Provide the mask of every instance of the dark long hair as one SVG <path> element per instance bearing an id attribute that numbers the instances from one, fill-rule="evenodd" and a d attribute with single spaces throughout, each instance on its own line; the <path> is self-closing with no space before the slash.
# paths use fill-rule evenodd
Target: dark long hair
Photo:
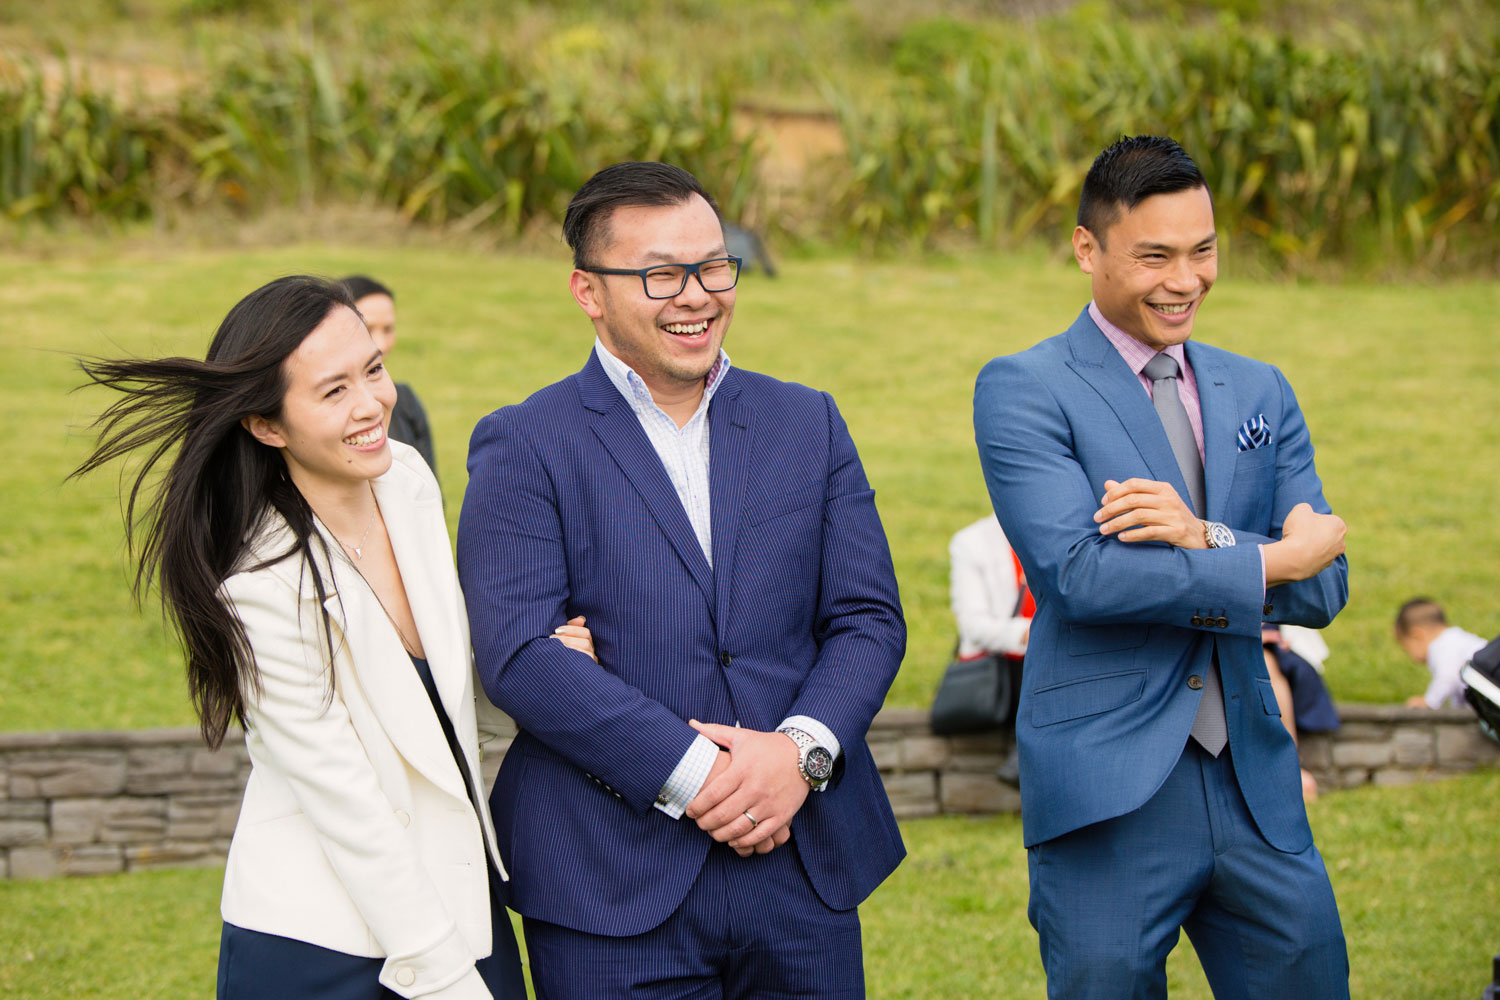
<path id="1" fill-rule="evenodd" d="M 337 306 L 355 307 L 346 286 L 305 275 L 280 278 L 249 294 L 233 307 L 220 325 L 203 361 L 182 357 L 113 360 L 90 358 L 78 361 L 89 382 L 123 393 L 93 423 L 98 432 L 94 451 L 69 477 L 80 476 L 137 450 L 145 454 L 123 499 L 128 548 L 137 561 L 133 592 L 139 603 L 156 580 L 165 611 L 185 648 L 189 689 L 206 743 L 217 749 L 232 721 L 244 724 L 244 690 L 259 692 L 259 678 L 241 621 L 220 595 L 220 586 L 238 567 L 249 542 L 265 518 L 278 513 L 292 529 L 295 544 L 260 565 L 300 554 L 320 601 L 327 595 L 311 551 L 314 538 L 328 555 L 307 502 L 294 485 L 279 451 L 256 440 L 240 423 L 247 416 L 280 417 L 287 385 L 284 361 Z M 149 481 L 154 468 L 176 447 L 176 454 L 153 494 Z M 322 632 L 331 652 L 331 626 L 325 609 Z"/>

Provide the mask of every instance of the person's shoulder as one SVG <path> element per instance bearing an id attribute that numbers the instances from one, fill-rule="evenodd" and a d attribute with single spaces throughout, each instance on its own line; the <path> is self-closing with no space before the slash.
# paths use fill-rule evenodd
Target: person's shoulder
<path id="1" fill-rule="evenodd" d="M 1271 378 L 1284 378 L 1277 367 L 1272 363 L 1210 344 L 1193 340 L 1190 349 L 1194 366 L 1216 366 L 1232 369 L 1237 375 L 1248 374 Z"/>
<path id="2" fill-rule="evenodd" d="M 824 391 L 796 382 L 783 380 L 764 373 L 736 367 L 729 370 L 725 377 L 725 384 L 720 387 L 720 392 L 733 386 L 740 394 L 754 398 L 762 398 L 778 400 L 815 400 L 826 395 Z"/>
<path id="3" fill-rule="evenodd" d="M 562 412 L 579 409 L 581 402 L 578 385 L 579 375 L 576 373 L 537 390 L 523 400 L 499 407 L 480 419 L 475 429 L 475 435 L 505 427 L 517 428 L 528 432 L 562 431 L 577 426 L 576 422 L 559 418 Z"/>

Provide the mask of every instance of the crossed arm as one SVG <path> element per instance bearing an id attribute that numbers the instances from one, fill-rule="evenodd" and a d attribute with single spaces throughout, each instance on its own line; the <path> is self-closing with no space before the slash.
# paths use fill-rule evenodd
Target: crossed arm
<path id="1" fill-rule="evenodd" d="M 1240 544 L 1232 549 L 1207 551 L 1201 523 L 1168 484 L 1144 479 L 1106 480 L 1104 492 L 1096 496 L 1076 449 L 1073 425 L 1048 385 L 1018 358 L 1001 358 L 987 365 L 976 384 L 975 435 L 992 500 L 1034 586 L 1056 602 L 1063 620 L 1076 623 L 1181 622 L 1183 605 L 1229 608 L 1230 632 L 1259 635 L 1263 602 L 1276 587 L 1287 620 L 1322 626 L 1343 605 L 1343 521 L 1330 514 L 1317 512 L 1311 504 L 1323 505 L 1310 441 L 1289 386 L 1281 378 L 1282 408 L 1272 507 L 1272 536 L 1263 536 L 1232 525 Z"/>

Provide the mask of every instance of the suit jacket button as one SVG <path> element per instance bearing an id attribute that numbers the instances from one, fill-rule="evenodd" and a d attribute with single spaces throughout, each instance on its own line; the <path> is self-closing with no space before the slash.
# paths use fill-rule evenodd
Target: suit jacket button
<path id="1" fill-rule="evenodd" d="M 1204 619 L 1199 615 L 1195 615 L 1190 618 L 1190 624 L 1194 627 L 1201 627 L 1204 623 Z"/>
<path id="2" fill-rule="evenodd" d="M 1273 613 L 1273 604 L 1270 602 L 1268 602 L 1263 605 L 1263 614 L 1268 616 Z"/>
<path id="3" fill-rule="evenodd" d="M 732 659 L 731 654 L 726 651 L 722 651 L 720 660 L 722 665 L 727 668 L 731 665 Z"/>
<path id="4" fill-rule="evenodd" d="M 1187 682 L 1187 686 L 1193 690 L 1200 690 L 1203 686 L 1203 681 L 1201 676 L 1195 674 L 1188 677 Z"/>
<path id="5" fill-rule="evenodd" d="M 408 987 L 414 984 L 416 979 L 416 974 L 412 968 L 403 966 L 396 971 L 395 978 L 397 985 Z"/>
<path id="6" fill-rule="evenodd" d="M 397 810 L 395 815 L 397 819 L 403 827 L 409 826 L 411 819 L 410 815 L 404 810 Z"/>
<path id="7" fill-rule="evenodd" d="M 1229 623 L 1227 617 L 1221 616 L 1216 620 L 1217 627 L 1223 629 L 1228 627 Z"/>

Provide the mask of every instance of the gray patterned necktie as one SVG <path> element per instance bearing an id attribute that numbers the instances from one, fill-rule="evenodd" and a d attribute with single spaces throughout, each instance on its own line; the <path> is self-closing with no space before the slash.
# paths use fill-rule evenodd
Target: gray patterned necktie
<path id="1" fill-rule="evenodd" d="M 1195 436 L 1178 392 L 1179 364 L 1165 353 L 1157 353 L 1144 367 L 1143 371 L 1153 382 L 1153 402 L 1187 486 L 1194 515 L 1203 518 L 1206 513 L 1203 468 Z M 1190 735 L 1212 755 L 1218 757 L 1228 740 L 1222 689 L 1215 651 L 1203 683 L 1202 696 Z"/>

